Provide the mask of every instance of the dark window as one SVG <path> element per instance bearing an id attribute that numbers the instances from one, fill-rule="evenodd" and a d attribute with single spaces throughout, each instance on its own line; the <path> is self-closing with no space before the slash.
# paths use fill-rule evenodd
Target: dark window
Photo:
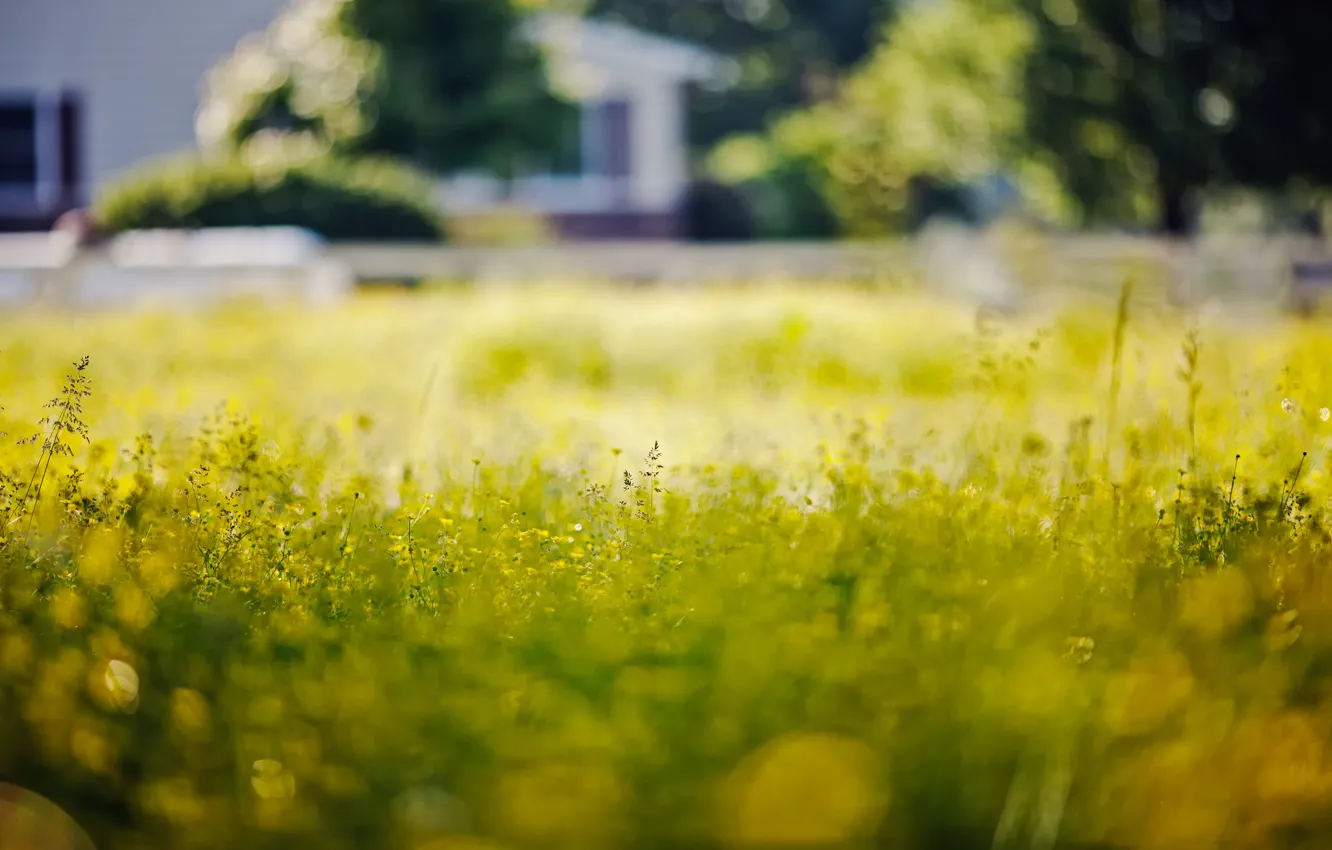
<path id="1" fill-rule="evenodd" d="M 622 178 L 630 176 L 632 167 L 631 156 L 631 107 L 627 101 L 615 100 L 600 104 L 600 149 L 602 154 L 601 173 L 608 177 Z"/>
<path id="2" fill-rule="evenodd" d="M 56 97 L 44 97 L 37 93 L 0 91 L 0 229 L 40 227 L 83 202 L 85 173 L 82 143 L 83 112 L 81 99 L 77 92 L 67 91 Z"/>
<path id="3" fill-rule="evenodd" d="M 37 111 L 34 103 L 21 104 L 0 103 L 0 186 L 35 186 L 38 178 L 37 134 Z"/>
<path id="4" fill-rule="evenodd" d="M 631 104 L 623 100 L 611 100 L 585 104 L 582 131 L 584 172 L 602 177 L 621 178 L 630 177 L 632 168 L 631 153 Z"/>

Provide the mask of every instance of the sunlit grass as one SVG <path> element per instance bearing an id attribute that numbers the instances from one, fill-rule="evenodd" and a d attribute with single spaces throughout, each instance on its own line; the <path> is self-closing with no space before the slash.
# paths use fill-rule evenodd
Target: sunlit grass
<path id="1" fill-rule="evenodd" d="M 7 316 L 0 320 L 0 523 L 0 781 L 59 804 L 104 848 L 287 847 L 461 848 L 698 846 L 1085 847 L 1313 847 L 1325 844 L 1332 793 L 1332 587 L 1326 578 L 1332 334 L 1322 325 L 1171 315 L 1137 304 L 1089 303 L 1005 318 L 918 296 L 843 289 L 640 291 L 532 289 L 372 298 L 327 311 L 186 315 Z M 15 834 L 6 811 L 44 812 L 17 792 L 0 794 L 0 847 Z"/>

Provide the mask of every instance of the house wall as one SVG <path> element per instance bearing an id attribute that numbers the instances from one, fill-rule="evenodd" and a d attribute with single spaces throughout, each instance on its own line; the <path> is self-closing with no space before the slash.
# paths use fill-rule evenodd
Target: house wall
<path id="1" fill-rule="evenodd" d="M 62 92 L 74 92 L 79 103 L 78 169 L 83 185 L 74 200 L 86 200 L 113 176 L 147 159 L 188 149 L 194 145 L 196 112 L 205 74 L 247 34 L 262 31 L 283 7 L 285 0 L 0 0 L 0 96 L 59 98 Z M 660 61 L 644 61 L 644 50 L 631 41 L 592 56 L 587 98 L 620 97 L 632 103 L 631 172 L 627 186 L 583 185 L 557 180 L 539 188 L 542 195 L 567 192 L 568 205 L 553 197 L 551 211 L 597 215 L 608 210 L 595 199 L 608 193 L 624 199 L 635 214 L 660 217 L 673 210 L 689 178 L 683 87 L 679 73 Z M 0 218 L 15 212 L 0 207 Z"/>
<path id="2" fill-rule="evenodd" d="M 0 0 L 0 94 L 58 93 L 70 89 L 81 95 L 83 113 L 81 133 L 85 196 L 109 178 L 145 158 L 167 154 L 191 147 L 194 142 L 194 120 L 205 73 L 247 34 L 264 29 L 284 4 L 281 0 Z"/>
<path id="3" fill-rule="evenodd" d="M 680 79 L 651 68 L 635 67 L 631 57 L 597 57 L 616 63 L 601 65 L 582 59 L 556 56 L 549 56 L 555 78 L 573 80 L 574 93 L 587 103 L 615 99 L 628 100 L 632 109 L 631 140 L 631 176 L 626 199 L 635 210 L 654 213 L 667 212 L 675 206 L 688 180 L 689 171 L 684 84 Z"/>
<path id="4" fill-rule="evenodd" d="M 583 175 L 533 175 L 520 179 L 509 189 L 509 202 L 549 214 L 559 234 L 574 239 L 619 238 L 671 238 L 678 230 L 674 215 L 689 179 L 683 84 L 673 80 L 650 74 L 625 75 L 585 95 L 583 144 L 596 146 L 598 130 L 592 106 L 600 100 L 627 100 L 631 106 L 630 145 L 630 175 L 622 180 L 594 172 L 601 153 L 586 148 Z M 438 198 L 445 211 L 462 215 L 481 213 L 503 202 L 503 187 L 496 178 L 482 174 L 467 174 L 441 180 Z"/>
<path id="5" fill-rule="evenodd" d="M 667 210 L 675 205 L 688 179 L 688 153 L 685 132 L 686 117 L 683 112 L 683 88 L 677 81 L 645 81 L 635 89 L 633 128 L 634 199 L 641 208 L 653 211 Z"/>

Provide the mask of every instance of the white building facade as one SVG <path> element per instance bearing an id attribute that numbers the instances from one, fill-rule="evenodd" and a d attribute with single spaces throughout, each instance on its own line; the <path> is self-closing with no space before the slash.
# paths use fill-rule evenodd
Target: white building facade
<path id="1" fill-rule="evenodd" d="M 281 7 L 283 0 L 6 0 L 0 4 L 0 228 L 23 229 L 45 226 L 64 211 L 87 202 L 96 188 L 118 173 L 144 159 L 186 150 L 194 144 L 195 115 L 205 74 L 247 34 L 265 28 Z"/>
<path id="2" fill-rule="evenodd" d="M 285 0 L 0 0 L 0 230 L 43 229 L 63 212 L 84 204 L 112 177 L 144 160 L 188 150 L 195 145 L 195 121 L 205 74 L 247 35 L 262 31 L 279 13 Z M 706 50 L 611 23 L 541 15 L 529 21 L 525 34 L 546 46 L 553 83 L 582 109 L 580 166 L 573 173 L 528 175 L 508 187 L 484 175 L 459 175 L 442 183 L 440 198 L 446 213 L 480 213 L 499 204 L 516 204 L 547 216 L 562 234 L 576 238 L 669 236 L 675 229 L 674 212 L 688 183 L 687 87 L 722 79 L 726 65 Z"/>
<path id="3" fill-rule="evenodd" d="M 691 85 L 725 85 L 728 63 L 703 48 L 613 23 L 546 14 L 530 21 L 524 34 L 544 47 L 552 85 L 564 96 L 578 104 L 580 111 L 580 164 L 574 173 L 537 173 L 525 175 L 507 186 L 487 175 L 459 175 L 442 183 L 440 198 L 445 210 L 457 214 L 477 213 L 507 203 L 545 214 L 565 238 L 657 238 L 677 235 L 677 209 L 691 179 L 688 137 L 688 90 Z"/>

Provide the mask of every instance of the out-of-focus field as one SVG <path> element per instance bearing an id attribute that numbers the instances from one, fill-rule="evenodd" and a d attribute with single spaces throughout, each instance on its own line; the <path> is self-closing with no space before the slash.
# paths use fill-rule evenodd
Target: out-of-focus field
<path id="1" fill-rule="evenodd" d="M 812 287 L 784 290 L 521 289 L 365 298 L 330 311 L 0 317 L 0 528 L 0 781 L 54 801 L 103 848 L 825 847 L 1314 848 L 1332 841 L 1332 589 L 1327 570 L 1332 329 L 1322 324 L 1179 315 L 1131 302 L 1089 302 L 1007 317 L 920 295 Z M 22 847 L 19 828 L 55 828 L 57 816 L 10 789 L 0 799 L 0 847 Z"/>

